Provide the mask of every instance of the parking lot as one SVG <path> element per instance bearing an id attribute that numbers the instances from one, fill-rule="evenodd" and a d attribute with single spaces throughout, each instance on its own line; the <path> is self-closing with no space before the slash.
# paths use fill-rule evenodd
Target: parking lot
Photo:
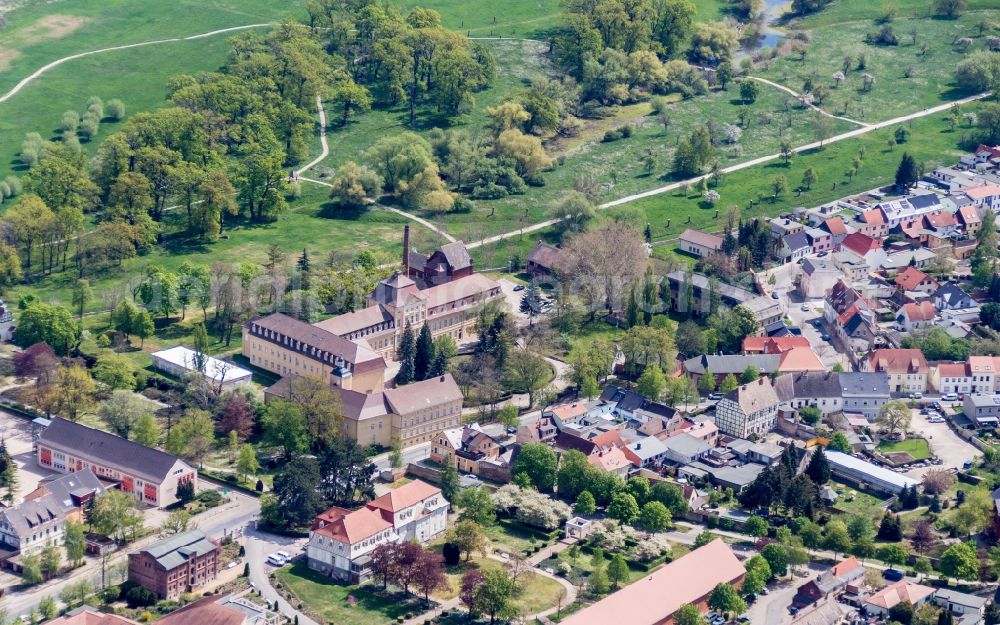
<path id="1" fill-rule="evenodd" d="M 830 341 L 823 339 L 823 334 L 830 331 L 824 326 L 817 327 L 813 324 L 818 319 L 822 325 L 823 315 L 823 302 L 819 300 L 811 301 L 806 301 L 797 292 L 781 291 L 779 296 L 787 316 L 791 321 L 793 326 L 799 328 L 803 336 L 808 339 L 813 350 L 827 368 L 831 368 L 838 363 L 845 367 L 845 371 L 850 369 L 846 355 L 838 352 Z"/>
<path id="2" fill-rule="evenodd" d="M 910 428 L 911 433 L 921 436 L 927 440 L 932 453 L 942 460 L 942 464 L 912 469 L 905 474 L 920 480 L 931 468 L 950 468 L 961 469 L 964 463 L 980 455 L 980 451 L 970 443 L 958 436 L 947 423 L 931 423 L 926 415 L 922 415 L 915 408 L 912 412 L 912 418 Z"/>
<path id="3" fill-rule="evenodd" d="M 18 500 L 35 489 L 42 478 L 53 474 L 50 470 L 44 469 L 37 464 L 33 455 L 31 434 L 32 428 L 31 422 L 24 418 L 15 415 L 6 411 L 0 410 L 0 436 L 5 442 L 8 450 L 18 467 Z"/>

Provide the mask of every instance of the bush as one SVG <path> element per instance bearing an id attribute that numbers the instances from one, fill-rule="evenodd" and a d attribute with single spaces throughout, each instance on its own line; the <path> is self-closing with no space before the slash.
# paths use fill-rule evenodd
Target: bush
<path id="1" fill-rule="evenodd" d="M 607 130 L 603 137 L 602 142 L 611 142 L 616 141 L 622 138 L 622 133 L 618 130 Z"/>
<path id="2" fill-rule="evenodd" d="M 197 499 L 199 501 L 208 507 L 213 507 L 221 504 L 223 499 L 223 498 L 220 492 L 216 490 L 207 490 L 198 494 Z"/>
<path id="3" fill-rule="evenodd" d="M 140 607 L 150 606 L 155 604 L 157 600 L 156 594 L 140 586 L 134 586 L 127 591 L 125 598 L 128 606 L 134 609 Z"/>
<path id="4" fill-rule="evenodd" d="M 633 134 L 633 128 L 631 125 L 627 124 L 620 129 L 620 131 L 622 138 L 630 138 Z"/>

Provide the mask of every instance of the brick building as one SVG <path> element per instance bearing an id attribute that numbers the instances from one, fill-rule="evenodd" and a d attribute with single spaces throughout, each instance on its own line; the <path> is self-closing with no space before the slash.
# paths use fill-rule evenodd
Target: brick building
<path id="1" fill-rule="evenodd" d="M 185 593 L 197 591 L 207 583 L 215 579 L 218 573 L 221 547 L 198 529 L 175 535 L 138 552 L 129 554 L 129 564 L 128 575 L 129 581 L 140 585 L 163 599 L 174 599 Z"/>

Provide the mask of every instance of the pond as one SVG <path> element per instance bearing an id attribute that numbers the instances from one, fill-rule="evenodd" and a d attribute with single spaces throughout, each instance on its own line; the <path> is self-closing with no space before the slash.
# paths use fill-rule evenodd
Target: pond
<path id="1" fill-rule="evenodd" d="M 752 40 L 743 42 L 740 51 L 740 55 L 746 55 L 763 48 L 776 48 L 787 37 L 783 30 L 775 26 L 788 9 L 790 4 L 787 0 L 765 0 L 765 6 L 757 27 L 758 37 Z"/>

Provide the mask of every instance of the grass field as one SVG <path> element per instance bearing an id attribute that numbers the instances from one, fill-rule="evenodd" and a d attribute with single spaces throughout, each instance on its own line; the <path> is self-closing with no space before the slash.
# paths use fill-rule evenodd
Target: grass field
<path id="1" fill-rule="evenodd" d="M 363 625 L 387 625 L 408 614 L 422 612 L 424 604 L 422 600 L 415 598 L 405 598 L 400 594 L 384 594 L 374 585 L 343 585 L 335 583 L 329 578 L 321 575 L 300 564 L 278 570 L 276 574 L 279 581 L 288 587 L 298 599 L 329 622 Z M 353 606 L 349 597 L 353 597 Z"/>
<path id="2" fill-rule="evenodd" d="M 884 441 L 878 445 L 878 450 L 883 453 L 907 453 L 915 460 L 924 460 L 931 457 L 931 454 L 928 443 L 924 438 L 911 438 L 905 440 L 892 442 Z"/>
<path id="3" fill-rule="evenodd" d="M 880 46 L 865 44 L 864 35 L 882 28 L 873 21 L 881 13 L 885 3 L 856 0 L 842 0 L 809 17 L 794 21 L 794 25 L 809 32 L 807 56 L 803 59 L 793 52 L 770 62 L 759 74 L 800 91 L 807 77 L 831 88 L 833 94 L 822 104 L 827 110 L 866 122 L 880 121 L 919 110 L 961 97 L 952 82 L 955 65 L 971 52 L 985 48 L 985 38 L 996 32 L 988 26 L 981 37 L 977 26 L 981 20 L 993 25 L 1000 16 L 1000 6 L 982 0 L 969 3 L 973 8 L 954 21 L 928 17 L 929 3 L 907 0 L 891 3 L 896 9 L 896 16 L 889 24 L 900 41 L 897 46 Z M 834 72 L 842 71 L 845 56 L 853 60 L 844 82 L 837 88 L 831 77 Z M 966 51 L 961 51 L 952 44 L 959 37 L 973 38 L 974 44 Z M 869 72 L 876 80 L 874 87 L 866 93 L 862 88 L 862 75 Z M 857 61 L 861 55 L 865 58 L 865 69 L 859 69 Z M 911 35 L 911 31 L 917 32 L 915 44 Z"/>
<path id="4" fill-rule="evenodd" d="M 532 615 L 557 605 L 566 590 L 560 583 L 550 578 L 531 571 L 526 571 L 517 579 L 522 591 L 515 597 L 515 604 L 523 615 Z M 504 564 L 497 560 L 485 557 L 478 557 L 469 562 L 461 562 L 455 566 L 445 568 L 449 587 L 432 593 L 432 597 L 442 602 L 458 596 L 462 577 L 469 569 L 478 569 L 484 572 L 503 568 Z"/>
<path id="5" fill-rule="evenodd" d="M 205 244 L 193 243 L 175 235 L 180 215 L 168 213 L 164 243 L 154 248 L 149 254 L 126 261 L 122 267 L 110 269 L 89 277 L 95 293 L 111 287 L 124 287 L 129 278 L 141 275 L 147 265 L 156 265 L 173 272 L 185 261 L 207 264 L 215 262 L 264 262 L 269 245 L 276 244 L 289 255 L 288 263 L 292 264 L 305 246 L 314 263 L 323 263 L 332 251 L 348 258 L 367 248 L 397 256 L 402 236 L 402 224 L 408 221 L 403 217 L 386 211 L 372 210 L 337 218 L 325 216 L 326 189 L 315 185 L 303 186 L 303 197 L 291 202 L 291 209 L 272 223 L 256 225 L 241 224 L 227 229 L 219 241 Z M 45 300 L 69 305 L 70 290 L 77 277 L 72 268 L 13 289 L 11 298 L 15 300 L 21 292 L 42 293 Z M 437 241 L 426 229 L 419 228 L 423 241 Z M 98 299 L 90 304 L 89 310 L 100 310 L 101 303 Z"/>

